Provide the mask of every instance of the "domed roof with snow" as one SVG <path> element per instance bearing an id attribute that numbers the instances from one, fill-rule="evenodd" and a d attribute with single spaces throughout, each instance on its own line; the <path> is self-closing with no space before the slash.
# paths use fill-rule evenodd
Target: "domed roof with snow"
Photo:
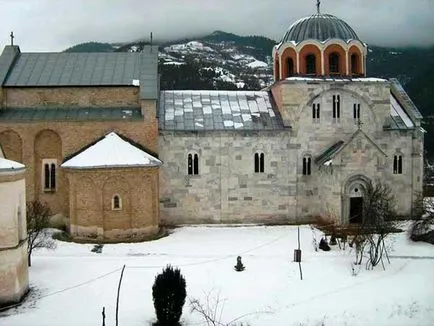
<path id="1" fill-rule="evenodd" d="M 325 42 L 329 39 L 339 39 L 347 42 L 351 40 L 360 40 L 354 30 L 344 21 L 332 15 L 319 13 L 300 19 L 290 26 L 283 38 L 283 43 L 290 42 L 300 43 L 305 40 L 316 40 L 321 42 Z"/>

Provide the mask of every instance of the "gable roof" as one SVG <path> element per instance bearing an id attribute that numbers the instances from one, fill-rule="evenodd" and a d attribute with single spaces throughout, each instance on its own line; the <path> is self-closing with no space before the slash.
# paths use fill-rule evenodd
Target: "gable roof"
<path id="1" fill-rule="evenodd" d="M 387 155 L 369 136 L 360 129 L 357 129 L 352 135 L 346 143 L 342 140 L 335 143 L 327 149 L 314 160 L 317 165 L 322 165 L 334 158 L 337 154 L 341 152 L 360 134 L 362 134 L 380 153 L 386 157 Z"/>
<path id="2" fill-rule="evenodd" d="M 82 151 L 80 151 L 64 162 L 61 166 L 65 168 L 82 169 L 100 168 L 121 167 L 150 167 L 159 166 L 163 163 L 158 159 L 124 139 L 114 132 L 111 132 L 95 143 Z"/>
<path id="3" fill-rule="evenodd" d="M 127 53 L 120 52 L 104 53 L 20 53 L 19 48 L 15 46 L 18 50 L 12 53 L 9 45 L 5 49 L 0 57 L 0 81 L 3 87 L 55 87 L 106 86 L 140 86 L 140 98 L 145 99 L 158 99 L 158 51 L 149 47 L 145 47 L 142 53 Z"/>
<path id="4" fill-rule="evenodd" d="M 278 111 L 275 107 L 270 93 L 263 91 L 189 91 L 162 91 L 160 96 L 159 117 L 159 126 L 161 130 L 184 131 L 234 130 L 269 130 L 284 129 L 282 120 Z"/>

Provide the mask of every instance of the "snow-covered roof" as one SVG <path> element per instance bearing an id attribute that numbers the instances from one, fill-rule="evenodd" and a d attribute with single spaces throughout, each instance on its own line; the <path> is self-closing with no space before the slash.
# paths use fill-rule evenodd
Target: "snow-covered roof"
<path id="1" fill-rule="evenodd" d="M 409 128 L 413 128 L 414 126 L 413 122 L 411 120 L 405 111 L 397 101 L 393 95 L 391 93 L 390 97 L 391 105 L 390 107 L 391 111 L 390 113 L 393 120 L 397 123 L 398 127 L 400 126 L 401 119 L 405 126 L 405 127 Z"/>
<path id="2" fill-rule="evenodd" d="M 199 131 L 202 130 L 270 130 L 283 129 L 283 124 L 279 112 L 273 105 L 271 94 L 265 91 L 162 91 L 160 96 L 159 121 L 161 130 Z"/>
<path id="3" fill-rule="evenodd" d="M 95 168 L 122 167 L 147 167 L 158 166 L 162 164 L 162 162 L 148 153 L 122 138 L 114 132 L 111 132 L 91 146 L 80 152 L 76 155 L 64 162 L 61 166 L 65 168 L 74 168 L 78 169 Z"/>
<path id="4" fill-rule="evenodd" d="M 24 169 L 25 167 L 23 164 L 10 160 L 0 157 L 0 171 L 7 170 L 17 170 Z"/>

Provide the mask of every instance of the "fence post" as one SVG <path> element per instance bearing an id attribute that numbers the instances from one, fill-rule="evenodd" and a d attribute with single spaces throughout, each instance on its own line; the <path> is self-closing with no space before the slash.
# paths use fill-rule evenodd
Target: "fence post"
<path id="1" fill-rule="evenodd" d="M 117 294 L 116 309 L 116 326 L 118 326 L 118 317 L 119 303 L 119 299 L 121 284 L 125 267 L 125 264 L 122 269 L 121 275 L 119 281 Z"/>

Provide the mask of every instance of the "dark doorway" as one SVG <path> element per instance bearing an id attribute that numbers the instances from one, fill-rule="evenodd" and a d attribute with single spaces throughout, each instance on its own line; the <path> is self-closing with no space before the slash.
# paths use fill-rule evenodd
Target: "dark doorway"
<path id="1" fill-rule="evenodd" d="M 350 211 L 349 222 L 352 223 L 362 223 L 363 200 L 363 197 L 353 197 L 355 198 L 350 198 Z"/>

